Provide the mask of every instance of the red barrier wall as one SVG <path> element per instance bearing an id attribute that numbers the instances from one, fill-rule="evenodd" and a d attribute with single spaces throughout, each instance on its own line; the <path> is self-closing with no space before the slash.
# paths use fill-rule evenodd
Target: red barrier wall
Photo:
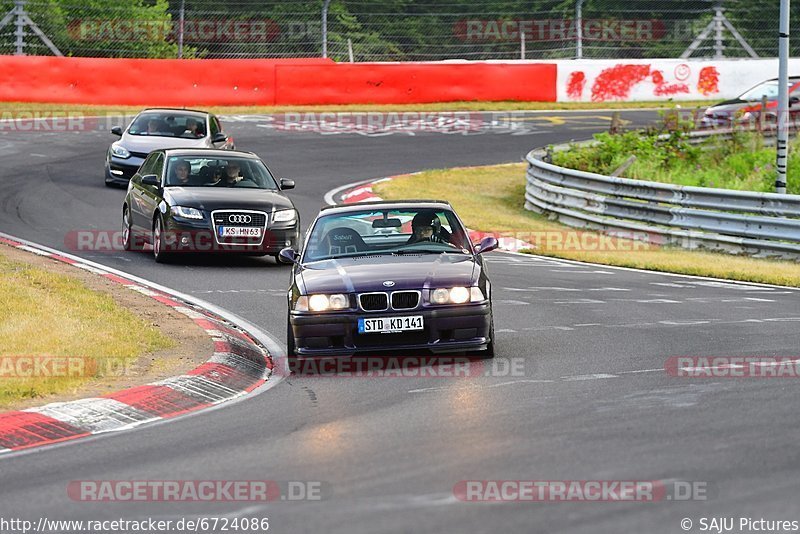
<path id="1" fill-rule="evenodd" d="M 512 63 L 376 63 L 338 64 L 322 58 L 274 60 L 171 60 L 39 57 L 35 56 L 0 56 L 0 101 L 46 102 L 121 105 L 186 106 L 209 105 L 337 104 L 368 103 L 396 104 L 479 100 L 556 101 L 556 64 Z"/>
<path id="2" fill-rule="evenodd" d="M 527 63 L 369 63 L 347 64 L 329 65 L 282 65 L 276 68 L 276 104 L 333 104 L 366 103 L 394 104 L 459 101 L 556 101 L 556 65 Z"/>

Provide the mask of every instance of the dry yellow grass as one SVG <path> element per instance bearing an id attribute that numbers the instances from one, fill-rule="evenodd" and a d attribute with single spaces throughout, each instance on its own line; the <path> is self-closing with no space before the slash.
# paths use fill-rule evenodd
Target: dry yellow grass
<path id="1" fill-rule="evenodd" d="M 190 106 L 199 109 L 206 109 L 218 114 L 253 114 L 295 112 L 322 112 L 375 111 L 379 112 L 410 111 L 440 112 L 445 111 L 476 111 L 561 110 L 630 109 L 655 107 L 669 109 L 678 106 L 687 109 L 709 106 L 714 101 L 660 102 L 627 102 L 581 103 L 573 102 L 561 103 L 539 102 L 453 102 L 422 104 L 387 105 L 365 104 L 310 106 Z M 27 112 L 56 113 L 60 114 L 77 113 L 88 115 L 127 114 L 137 113 L 147 106 L 110 106 L 52 103 L 0 102 L 0 116 L 23 111 Z"/>
<path id="2" fill-rule="evenodd" d="M 117 304 L 109 295 L 89 289 L 79 280 L 8 259 L 0 254 L 0 378 L 0 407 L 16 400 L 72 391 L 82 384 L 108 373 L 119 373 L 140 356 L 164 348 L 171 347 L 174 343 L 156 328 Z M 48 363 L 36 369 L 32 361 L 47 362 L 46 357 L 52 357 Z"/>
<path id="3" fill-rule="evenodd" d="M 536 249 L 534 253 L 575 260 L 619 266 L 745 281 L 800 287 L 800 264 L 789 261 L 757 259 L 712 252 L 689 251 L 680 248 L 647 246 L 625 240 L 614 240 L 613 250 L 608 247 L 593 247 L 599 240 L 599 234 L 575 230 L 524 209 L 525 163 L 503 165 L 428 171 L 415 175 L 401 177 L 375 185 L 374 191 L 385 199 L 415 198 L 443 198 L 452 204 L 464 222 L 472 229 L 489 232 L 508 232 L 519 233 L 530 242 L 541 237 L 541 243 L 546 245 L 548 236 L 556 235 L 555 246 Z M 590 246 L 581 248 L 569 245 L 587 238 Z"/>

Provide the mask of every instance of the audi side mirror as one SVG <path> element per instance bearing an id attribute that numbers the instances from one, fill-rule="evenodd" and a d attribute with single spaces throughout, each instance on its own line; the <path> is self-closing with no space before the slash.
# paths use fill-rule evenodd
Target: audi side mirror
<path id="1" fill-rule="evenodd" d="M 141 181 L 143 185 L 158 187 L 160 187 L 160 182 L 157 175 L 153 174 L 143 175 Z"/>
<path id="2" fill-rule="evenodd" d="M 279 262 L 286 264 L 293 264 L 298 262 L 299 256 L 295 250 L 290 247 L 288 247 L 281 250 L 278 256 Z"/>

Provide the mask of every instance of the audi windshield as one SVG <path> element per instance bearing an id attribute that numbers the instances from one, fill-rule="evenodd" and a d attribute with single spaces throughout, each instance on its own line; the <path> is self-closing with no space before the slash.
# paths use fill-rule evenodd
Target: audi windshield
<path id="1" fill-rule="evenodd" d="M 165 185 L 169 186 L 190 187 L 230 187 L 275 190 L 280 189 L 274 178 L 264 163 L 256 158 L 231 157 L 223 159 L 211 158 L 206 155 L 200 155 L 193 157 L 172 156 L 168 158 Z"/>

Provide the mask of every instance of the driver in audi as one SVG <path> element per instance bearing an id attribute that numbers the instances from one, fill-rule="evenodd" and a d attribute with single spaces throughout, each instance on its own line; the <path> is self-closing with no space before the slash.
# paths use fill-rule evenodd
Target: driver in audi
<path id="1" fill-rule="evenodd" d="M 432 211 L 421 211 L 415 215 L 412 221 L 412 234 L 406 243 L 408 245 L 424 241 L 442 243 L 450 243 L 450 234 L 446 229 L 442 228 L 440 218 Z"/>

